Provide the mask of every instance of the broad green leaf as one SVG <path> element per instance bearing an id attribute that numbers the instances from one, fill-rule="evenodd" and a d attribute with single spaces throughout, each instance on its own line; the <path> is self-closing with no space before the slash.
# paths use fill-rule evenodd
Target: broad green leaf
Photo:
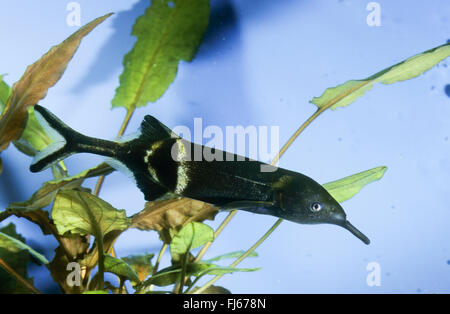
<path id="1" fill-rule="evenodd" d="M 132 35 L 136 36 L 137 40 L 133 48 L 123 59 L 124 70 L 120 77 L 120 84 L 112 101 L 112 107 L 124 107 L 128 110 L 137 107 L 144 106 L 159 99 L 163 95 L 175 78 L 180 60 L 191 61 L 195 55 L 209 22 L 209 0 L 152 0 L 150 6 L 142 16 L 137 19 L 132 31 Z"/>
<path id="2" fill-rule="evenodd" d="M 217 208 L 209 204 L 199 201 L 187 198 L 178 198 L 177 198 L 147 202 L 144 209 L 132 217 L 132 228 L 137 228 L 141 230 L 156 230 L 159 234 L 161 239 L 166 243 L 170 243 L 172 234 L 176 233 L 178 231 L 186 224 L 193 221 L 200 222 L 208 219 L 213 220 L 218 211 Z"/>
<path id="3" fill-rule="evenodd" d="M 57 235 L 58 233 L 55 226 L 49 217 L 47 211 L 41 210 L 52 202 L 57 192 L 61 189 L 82 189 L 81 185 L 84 180 L 88 178 L 109 174 L 113 169 L 107 164 L 103 163 L 96 167 L 84 171 L 77 175 L 62 179 L 54 180 L 44 183 L 40 189 L 32 195 L 30 199 L 24 202 L 11 203 L 5 212 L 0 212 L 0 221 L 12 215 L 25 218 L 39 225 L 41 228 L 44 234 L 50 234 Z"/>
<path id="4" fill-rule="evenodd" d="M 153 265 L 152 267 L 151 261 L 154 256 L 154 254 L 144 254 L 142 255 L 135 255 L 124 257 L 121 259 L 124 261 L 135 271 L 139 278 L 139 281 L 144 281 L 153 270 Z"/>
<path id="5" fill-rule="evenodd" d="M 0 232 L 0 248 L 6 249 L 7 250 L 13 253 L 18 251 L 25 250 L 27 251 L 38 260 L 43 264 L 48 264 L 48 260 L 41 254 L 37 252 L 27 245 L 21 241 L 13 237 L 6 234 L 7 233 Z"/>
<path id="6" fill-rule="evenodd" d="M 324 110 L 329 108 L 334 109 L 346 106 L 354 102 L 357 98 L 361 97 L 364 93 L 372 88 L 375 83 L 389 84 L 414 78 L 425 72 L 443 60 L 450 56 L 450 44 L 445 44 L 409 58 L 404 61 L 381 71 L 363 80 L 351 80 L 341 85 L 331 88 L 326 89 L 324 93 L 319 97 L 314 97 L 311 102 L 320 109 Z"/>
<path id="7" fill-rule="evenodd" d="M 218 261 L 224 259 L 233 259 L 238 258 L 243 254 L 246 252 L 242 250 L 241 251 L 237 251 L 229 253 L 222 255 L 217 256 L 213 258 L 205 260 L 202 262 L 208 263 L 215 262 L 213 261 Z M 251 252 L 248 256 L 249 257 L 256 257 L 259 255 L 255 252 Z"/>
<path id="8" fill-rule="evenodd" d="M 214 232 L 212 228 L 202 223 L 196 222 L 191 222 L 185 226 L 174 236 L 170 245 L 170 250 L 172 255 L 180 254 L 184 254 L 191 250 L 201 246 L 208 242 L 213 241 L 214 237 Z"/>
<path id="9" fill-rule="evenodd" d="M 99 24 L 112 14 L 109 14 L 102 17 L 98 18 L 81 28 L 57 46 L 52 47 L 46 54 L 33 64 L 28 67 L 20 80 L 13 85 L 11 94 L 0 118 L 0 152 L 8 147 L 10 142 L 19 139 L 26 125 L 28 114 L 28 109 L 33 106 L 46 96 L 48 89 L 57 83 L 63 74 L 69 62 L 78 48 L 82 39 L 94 29 Z"/>
<path id="10" fill-rule="evenodd" d="M 27 264 L 30 260 L 30 256 L 29 252 L 11 244 L 8 240 L 3 243 L 4 238 L 0 238 L 0 257 L 22 277 L 32 284 L 33 280 L 28 277 Z M 23 293 L 29 293 L 29 289 L 25 287 L 8 273 L 0 267 L 0 294 Z M 16 233 L 15 226 L 12 222 L 10 224 L 4 227 L 0 228 L 0 232 L 9 236 L 23 243 L 25 240 L 20 234 Z"/>
<path id="11" fill-rule="evenodd" d="M 136 273 L 124 260 L 115 258 L 109 255 L 105 255 L 104 264 L 105 268 L 105 272 L 110 272 L 122 278 L 126 278 L 132 281 L 133 282 L 140 282 L 140 280 L 137 274 Z"/>
<path id="12" fill-rule="evenodd" d="M 381 179 L 387 169 L 387 167 L 382 166 L 365 171 L 346 177 L 342 179 L 327 183 L 322 186 L 332 195 L 335 200 L 339 202 L 343 202 L 351 198 L 356 194 L 366 185 L 374 181 Z"/>
<path id="13" fill-rule="evenodd" d="M 130 224 L 130 220 L 126 216 L 125 210 L 117 210 L 108 203 L 89 193 L 72 190 L 60 190 L 56 195 L 51 214 L 59 233 L 63 234 L 70 231 L 72 234 L 89 235 L 93 235 L 97 236 L 97 231 L 104 235 L 114 230 L 125 230 Z"/>
<path id="14" fill-rule="evenodd" d="M 102 175 L 106 175 L 112 172 L 113 170 L 110 166 L 105 163 L 103 163 L 95 167 L 84 171 L 76 175 L 67 178 L 49 181 L 43 184 L 41 188 L 36 192 L 32 196 L 30 199 L 24 202 L 11 203 L 7 209 L 14 214 L 18 211 L 30 211 L 43 208 L 49 205 L 53 200 L 57 192 L 64 189 L 79 189 L 85 179 Z"/>

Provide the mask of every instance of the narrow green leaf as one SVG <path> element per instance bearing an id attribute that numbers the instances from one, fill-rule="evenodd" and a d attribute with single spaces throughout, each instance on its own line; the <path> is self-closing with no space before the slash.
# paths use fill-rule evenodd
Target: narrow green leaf
<path id="1" fill-rule="evenodd" d="M 184 254 L 193 249 L 202 246 L 208 242 L 213 241 L 214 237 L 214 232 L 212 228 L 202 223 L 196 222 L 191 222 L 185 226 L 174 236 L 170 245 L 170 250 L 172 255 L 180 254 Z"/>
<path id="2" fill-rule="evenodd" d="M 177 265 L 178 266 L 173 266 L 167 267 L 159 271 L 154 275 L 144 282 L 144 286 L 148 286 L 152 284 L 158 286 L 167 286 L 175 283 L 179 281 L 181 272 L 182 271 L 181 266 Z M 195 276 L 206 269 L 217 266 L 213 264 L 201 263 L 189 263 L 186 268 L 186 276 Z"/>
<path id="3" fill-rule="evenodd" d="M 163 95 L 176 76 L 179 60 L 191 61 L 195 55 L 209 22 L 209 0 L 152 0 L 151 5 L 142 16 L 138 18 L 133 28 L 132 34 L 138 38 L 133 48 L 123 59 L 124 70 L 120 77 L 120 84 L 112 101 L 112 107 L 124 107 L 128 109 L 147 105 L 147 103 L 156 101 Z"/>
<path id="4" fill-rule="evenodd" d="M 205 260 L 203 262 L 208 263 L 215 262 L 213 261 L 218 261 L 224 259 L 233 259 L 238 258 L 243 254 L 246 252 L 243 250 L 239 250 L 241 251 L 237 251 L 229 253 L 222 255 L 217 256 L 213 258 Z M 256 252 L 252 252 L 248 257 L 258 257 L 258 255 Z"/>
<path id="5" fill-rule="evenodd" d="M 262 268 L 245 268 L 225 267 L 217 266 L 215 267 L 211 267 L 200 272 L 200 273 L 196 276 L 201 277 L 205 275 L 223 275 L 228 273 L 239 272 L 251 272 L 260 270 Z"/>
<path id="6" fill-rule="evenodd" d="M 334 181 L 324 184 L 323 187 L 339 202 L 343 202 L 351 198 L 356 194 L 366 185 L 374 181 L 381 179 L 388 167 L 381 166 L 346 177 L 339 180 Z"/>
<path id="7" fill-rule="evenodd" d="M 7 250 L 12 253 L 18 252 L 24 250 L 28 251 L 28 252 L 43 264 L 47 264 L 49 263 L 47 259 L 41 254 L 37 252 L 27 245 L 21 241 L 5 233 L 1 232 L 0 233 L 0 248 L 6 249 Z"/>
<path id="8" fill-rule="evenodd" d="M 140 282 L 140 280 L 138 276 L 134 270 L 127 263 L 121 259 L 118 259 L 113 257 L 109 255 L 105 255 L 104 264 L 105 268 L 105 272 L 110 272 L 122 278 L 126 278 L 132 281 L 133 282 Z"/>
<path id="9" fill-rule="evenodd" d="M 363 80 L 351 80 L 335 87 L 326 89 L 324 93 L 319 97 L 314 97 L 311 102 L 316 105 L 319 109 L 334 109 L 346 106 L 354 102 L 357 98 L 361 97 L 364 93 L 372 88 L 375 83 L 389 84 L 414 78 L 427 71 L 440 62 L 450 56 L 450 44 L 445 44 L 409 58 L 404 61 L 381 71 Z"/>
<path id="10" fill-rule="evenodd" d="M 8 99 L 11 92 L 11 89 L 8 84 L 6 84 L 3 80 L 4 74 L 0 75 L 0 112 L 1 114 L 3 110 L 5 105 L 6 105 Z"/>
<path id="11" fill-rule="evenodd" d="M 110 204 L 91 194 L 72 190 L 60 190 L 57 194 L 54 202 L 51 214 L 59 233 L 71 232 L 73 234 L 88 235 L 96 235 L 97 223 L 103 236 L 109 232 L 115 230 L 124 230 L 130 225 L 131 221 L 126 216 L 125 210 L 119 210 L 114 208 Z"/>

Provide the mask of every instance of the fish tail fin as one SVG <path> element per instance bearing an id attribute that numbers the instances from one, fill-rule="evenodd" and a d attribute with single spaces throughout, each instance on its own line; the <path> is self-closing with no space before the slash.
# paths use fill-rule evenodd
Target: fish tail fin
<path id="1" fill-rule="evenodd" d="M 54 141 L 45 148 L 36 154 L 30 166 L 30 172 L 38 172 L 43 170 L 77 152 L 90 152 L 102 155 L 105 155 L 101 152 L 99 152 L 96 146 L 100 146 L 99 143 L 95 143 L 93 139 L 83 135 L 72 129 L 44 107 L 37 105 L 34 106 L 36 117 L 41 125 L 52 140 Z M 97 141 L 108 142 L 102 140 Z"/>

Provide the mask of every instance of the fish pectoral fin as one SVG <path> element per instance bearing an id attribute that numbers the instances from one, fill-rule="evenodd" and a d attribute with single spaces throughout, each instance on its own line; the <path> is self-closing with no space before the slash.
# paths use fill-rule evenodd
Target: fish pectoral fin
<path id="1" fill-rule="evenodd" d="M 254 208 L 270 208 L 276 205 L 272 202 L 264 201 L 248 201 L 244 200 L 242 201 L 236 201 L 228 203 L 219 207 L 219 210 L 227 211 L 236 210 L 246 210 Z"/>

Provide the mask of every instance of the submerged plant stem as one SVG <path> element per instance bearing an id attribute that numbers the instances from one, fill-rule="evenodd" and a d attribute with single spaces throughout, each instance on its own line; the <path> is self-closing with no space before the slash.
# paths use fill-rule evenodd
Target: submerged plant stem
<path id="1" fill-rule="evenodd" d="M 20 275 L 10 266 L 1 258 L 0 259 L 0 267 L 2 268 L 8 273 L 15 279 L 32 292 L 36 294 L 40 294 L 42 293 L 27 281 Z"/>
<path id="2" fill-rule="evenodd" d="M 261 244 L 266 240 L 266 238 L 270 236 L 282 222 L 284 220 L 282 219 L 278 219 L 274 224 L 257 242 L 238 258 L 231 264 L 230 263 L 230 267 L 234 267 L 236 266 L 247 257 Z M 221 275 L 217 275 L 200 288 L 194 292 L 192 293 L 195 294 L 200 294 L 212 285 L 223 276 L 223 274 Z"/>
<path id="3" fill-rule="evenodd" d="M 152 276 L 156 274 L 159 267 L 160 262 L 164 253 L 168 246 L 167 242 L 166 244 L 165 242 L 161 248 L 156 261 L 152 272 Z M 153 284 L 149 286 L 149 291 L 153 291 L 154 286 Z"/>

